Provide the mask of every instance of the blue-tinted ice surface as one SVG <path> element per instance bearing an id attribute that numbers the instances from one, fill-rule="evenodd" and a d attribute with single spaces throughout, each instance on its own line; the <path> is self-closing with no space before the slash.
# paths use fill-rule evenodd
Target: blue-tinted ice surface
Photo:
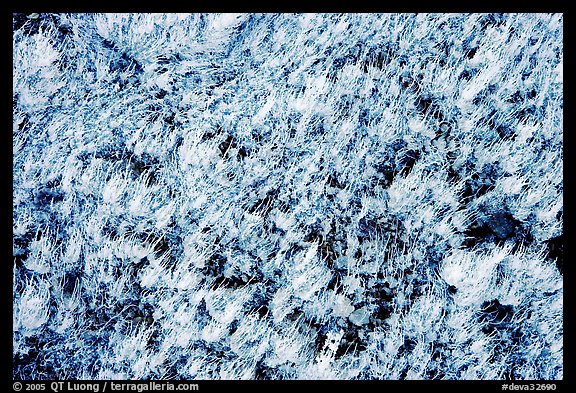
<path id="1" fill-rule="evenodd" d="M 27 379 L 317 379 L 563 379 L 562 217 L 563 207 L 563 16 L 559 14 L 322 14 L 292 15 L 117 14 L 13 15 L 13 345 L 13 377 Z"/>

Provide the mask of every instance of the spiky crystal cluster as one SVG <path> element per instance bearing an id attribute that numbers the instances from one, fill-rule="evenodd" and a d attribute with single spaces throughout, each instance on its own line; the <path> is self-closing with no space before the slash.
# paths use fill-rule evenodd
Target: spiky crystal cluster
<path id="1" fill-rule="evenodd" d="M 139 379 L 146 378 L 227 379 L 559 379 L 563 377 L 562 217 L 563 207 L 563 14 L 14 14 L 13 19 L 13 374 L 15 378 Z"/>

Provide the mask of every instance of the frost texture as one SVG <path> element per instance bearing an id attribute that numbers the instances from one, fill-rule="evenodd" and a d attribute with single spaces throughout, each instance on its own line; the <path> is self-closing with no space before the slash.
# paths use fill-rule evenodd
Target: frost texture
<path id="1" fill-rule="evenodd" d="M 13 341 L 14 377 L 28 379 L 130 379 L 153 378 L 220 379 L 559 379 L 563 377 L 562 213 L 563 209 L 563 18 L 561 14 L 185 15 L 109 14 L 13 15 Z"/>

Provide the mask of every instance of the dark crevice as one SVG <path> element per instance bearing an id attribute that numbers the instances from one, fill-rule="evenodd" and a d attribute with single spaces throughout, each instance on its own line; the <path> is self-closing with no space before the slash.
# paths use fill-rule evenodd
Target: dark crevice
<path id="1" fill-rule="evenodd" d="M 118 161 L 129 160 L 132 156 L 132 152 L 126 150 L 122 150 L 112 146 L 108 146 L 110 147 L 105 147 L 98 151 L 94 153 L 93 158 L 98 158 L 111 161 Z"/>
<path id="2" fill-rule="evenodd" d="M 157 183 L 157 173 L 159 162 L 158 158 L 157 158 L 145 153 L 140 156 L 130 156 L 130 168 L 135 178 L 139 177 L 144 174 L 146 175 L 146 184 L 148 185 Z"/>
<path id="3" fill-rule="evenodd" d="M 484 30 L 489 27 L 495 27 L 500 26 L 505 23 L 506 17 L 506 15 L 502 13 L 492 13 L 482 16 L 479 20 L 479 22 L 483 30 Z"/>
<path id="4" fill-rule="evenodd" d="M 341 286 L 342 284 L 343 279 L 346 275 L 344 271 L 339 269 L 332 268 L 332 276 L 330 280 L 327 285 L 327 289 L 331 290 L 335 290 Z"/>
<path id="5" fill-rule="evenodd" d="M 269 191 L 264 198 L 257 200 L 248 210 L 249 213 L 257 215 L 266 215 L 272 210 L 275 199 L 277 193 L 274 191 Z"/>
<path id="6" fill-rule="evenodd" d="M 396 50 L 397 49 L 387 45 L 377 50 L 371 48 L 368 52 L 365 59 L 361 61 L 361 67 L 364 72 L 368 72 L 369 68 L 372 67 L 382 70 L 393 60 Z"/>
<path id="7" fill-rule="evenodd" d="M 337 257 L 337 253 L 335 252 L 333 244 L 334 244 L 334 240 L 328 239 L 321 243 L 318 249 L 318 252 L 321 260 L 326 261 L 326 263 L 329 268 L 333 266 L 334 262 Z"/>
<path id="8" fill-rule="evenodd" d="M 221 155 L 225 159 L 231 158 L 231 149 L 236 149 L 236 157 L 238 160 L 242 160 L 250 154 L 249 150 L 243 146 L 238 146 L 238 141 L 232 135 L 228 135 L 224 141 L 220 143 L 218 147 Z M 221 132 L 220 128 L 216 133 L 206 132 L 203 137 L 203 140 L 209 139 L 213 137 Z"/>
<path id="9" fill-rule="evenodd" d="M 48 206 L 54 203 L 60 202 L 64 199 L 64 195 L 62 191 L 55 189 L 45 188 L 37 191 L 34 201 L 37 207 L 43 208 Z"/>
<path id="10" fill-rule="evenodd" d="M 30 116 L 26 113 L 22 113 L 20 114 L 22 118 L 18 124 L 18 130 L 24 133 L 29 132 L 30 128 Z M 15 98 L 17 101 L 17 95 L 16 93 Z"/>
<path id="11" fill-rule="evenodd" d="M 417 93 L 417 94 L 421 92 L 421 88 L 420 84 L 416 78 L 405 72 L 400 75 L 399 80 L 401 87 L 407 91 L 413 93 Z"/>
<path id="12" fill-rule="evenodd" d="M 53 17 L 51 14 L 41 13 L 12 13 L 13 28 L 13 32 L 22 29 L 23 33 L 27 35 L 34 35 L 38 33 L 41 27 L 47 23 L 52 21 Z"/>
<path id="13" fill-rule="evenodd" d="M 129 54 L 120 50 L 113 41 L 106 39 L 102 39 L 102 43 L 104 47 L 110 50 L 118 56 L 110 63 L 110 72 L 124 72 L 130 69 L 136 74 L 139 74 L 143 72 L 143 68 L 140 63 L 136 60 Z"/>
<path id="14" fill-rule="evenodd" d="M 399 348 L 397 357 L 401 358 L 402 357 L 408 354 L 413 351 L 413 350 L 416 345 L 416 341 L 415 341 L 410 338 L 406 337 L 404 338 L 404 342 Z"/>
<path id="15" fill-rule="evenodd" d="M 496 299 L 484 302 L 481 307 L 478 321 L 483 325 L 482 329 L 483 333 L 489 335 L 497 329 L 505 329 L 508 325 L 511 322 L 514 310 L 513 306 L 509 305 L 503 305 Z"/>
<path id="16" fill-rule="evenodd" d="M 464 242 L 465 247 L 471 248 L 478 244 L 483 242 L 500 241 L 517 238 L 523 240 L 531 240 L 530 235 L 522 227 L 521 222 L 516 219 L 508 212 L 504 210 L 491 213 L 479 218 L 473 222 L 465 232 L 466 238 Z"/>
<path id="17" fill-rule="evenodd" d="M 330 187 L 341 189 L 344 189 L 345 187 L 338 179 L 335 174 L 330 174 L 327 179 L 326 182 Z"/>
<path id="18" fill-rule="evenodd" d="M 223 255 L 218 253 L 214 253 L 208 260 L 202 270 L 204 274 L 215 277 L 223 277 L 224 271 L 225 266 L 227 262 L 227 258 Z"/>
<path id="19" fill-rule="evenodd" d="M 468 81 L 472 78 L 472 73 L 470 70 L 466 69 L 464 69 L 458 78 L 459 80 L 463 80 Z"/>
<path id="20" fill-rule="evenodd" d="M 494 173 L 498 170 L 493 165 L 484 167 L 482 173 L 473 173 L 470 177 L 465 180 L 464 187 L 461 196 L 461 203 L 466 204 L 470 202 L 470 201 L 483 195 L 494 189 L 494 184 L 489 180 L 498 176 Z M 458 181 L 461 177 L 452 171 L 452 175 L 456 175 Z"/>
<path id="21" fill-rule="evenodd" d="M 423 96 L 425 95 L 417 97 L 414 103 L 416 107 L 416 110 L 424 116 L 430 115 L 436 119 L 440 121 L 444 121 L 444 116 L 437 101 L 433 97 L 429 96 Z"/>
<path id="22" fill-rule="evenodd" d="M 324 347 L 327 338 L 327 334 L 328 330 L 327 327 L 323 326 L 317 332 L 314 344 L 314 348 L 316 353 L 320 353 Z"/>
<path id="23" fill-rule="evenodd" d="M 381 186 L 385 188 L 389 187 L 393 181 L 397 173 L 391 165 L 386 163 L 382 163 L 375 166 L 376 171 L 380 176 L 374 179 L 374 183 Z"/>
<path id="24" fill-rule="evenodd" d="M 548 250 L 548 258 L 554 261 L 559 271 L 562 275 L 564 271 L 563 264 L 563 250 L 564 238 L 563 234 L 551 239 L 546 242 Z"/>
<path id="25" fill-rule="evenodd" d="M 472 59 L 475 55 L 477 51 L 478 48 L 471 48 L 467 50 L 466 49 L 465 55 L 467 59 Z"/>
<path id="26" fill-rule="evenodd" d="M 264 292 L 257 292 L 254 297 L 250 302 L 250 304 L 248 308 L 250 313 L 254 312 L 258 314 L 262 318 L 266 318 L 269 313 L 269 304 L 272 298 L 272 291 L 268 289 Z"/>
<path id="27" fill-rule="evenodd" d="M 64 293 L 68 295 L 72 295 L 75 289 L 80 285 L 81 285 L 81 281 L 80 277 L 77 272 L 71 271 L 69 271 L 65 273 L 63 280 L 64 280 L 63 291 Z"/>
<path id="28" fill-rule="evenodd" d="M 217 275 L 214 281 L 214 287 L 218 287 L 231 288 L 235 289 L 241 287 L 245 286 L 247 283 L 242 277 L 234 276 L 227 277 L 223 275 Z"/>
<path id="29" fill-rule="evenodd" d="M 272 368 L 266 365 L 263 360 L 259 360 L 256 364 L 255 369 L 254 379 L 257 380 L 269 380 L 274 379 L 274 368 Z"/>
<path id="30" fill-rule="evenodd" d="M 50 352 L 50 348 L 47 347 L 49 337 L 45 334 L 25 338 L 28 353 L 15 353 L 13 356 L 13 375 L 22 375 L 25 379 L 30 378 L 31 375 L 41 375 L 43 378 L 58 379 L 58 374 L 56 373 L 55 366 L 45 354 Z"/>
<path id="31" fill-rule="evenodd" d="M 304 242 L 316 242 L 321 243 L 323 240 L 323 236 L 321 233 L 322 228 L 318 225 L 312 225 L 307 228 L 307 233 L 303 239 Z"/>
<path id="32" fill-rule="evenodd" d="M 360 219 L 358 225 L 358 237 L 360 241 L 374 240 L 383 234 L 384 230 L 384 224 L 378 221 L 374 218 L 365 216 Z"/>
<path id="33" fill-rule="evenodd" d="M 355 325 L 349 321 L 347 321 L 347 325 L 344 329 L 344 333 L 341 339 L 338 347 L 335 354 L 335 358 L 338 359 L 346 354 L 359 352 L 367 350 L 367 345 L 366 341 L 360 338 L 358 326 Z"/>
<path id="34" fill-rule="evenodd" d="M 380 325 L 392 315 L 393 311 L 393 303 L 395 295 L 387 282 L 377 282 L 367 291 L 366 296 L 377 306 L 368 325 L 369 328 L 373 329 L 376 325 Z"/>
<path id="35" fill-rule="evenodd" d="M 399 167 L 401 168 L 400 173 L 404 177 L 408 175 L 412 170 L 417 161 L 420 157 L 420 152 L 413 150 L 406 150 L 400 157 L 398 163 Z"/>
<path id="36" fill-rule="evenodd" d="M 366 241 L 376 240 L 386 236 L 390 236 L 399 237 L 400 233 L 403 229 L 401 221 L 395 218 L 389 219 L 378 218 L 370 216 L 364 216 L 359 220 L 357 237 L 360 243 L 361 244 Z"/>

